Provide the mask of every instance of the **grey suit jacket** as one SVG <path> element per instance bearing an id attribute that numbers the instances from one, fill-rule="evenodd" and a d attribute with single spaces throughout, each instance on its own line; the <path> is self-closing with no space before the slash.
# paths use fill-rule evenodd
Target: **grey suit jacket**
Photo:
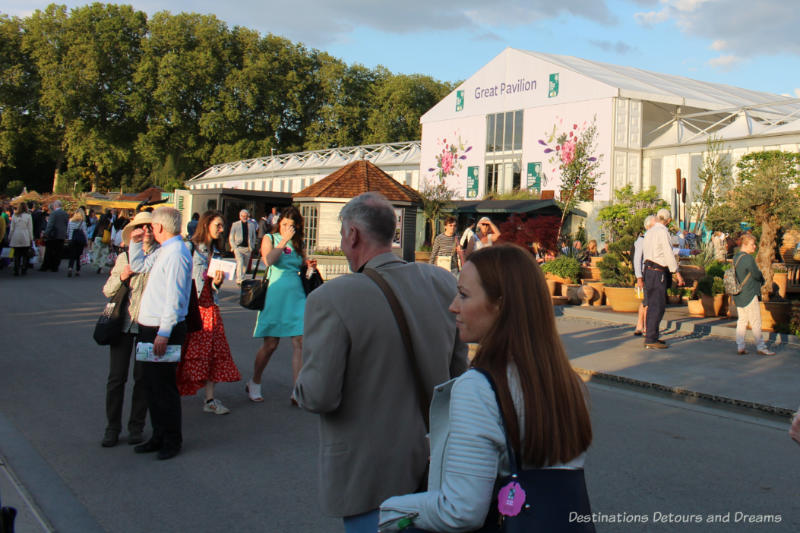
<path id="1" fill-rule="evenodd" d="M 395 318 L 384 295 L 376 284 L 364 274 L 353 274 L 330 280 L 307 297 L 303 346 L 303 365 L 293 393 L 302 408 L 320 414 L 319 480 L 322 510 L 331 516 L 348 516 L 376 509 L 389 496 L 414 492 L 421 482 L 429 454 L 413 376 Z M 427 390 L 432 391 L 434 386 L 462 373 L 467 367 L 466 346 L 458 340 L 454 317 L 447 309 L 457 291 L 455 279 L 449 272 L 428 264 L 406 263 L 390 252 L 373 258 L 366 266 L 377 270 L 393 288 L 407 317 L 414 347 Z"/>
<path id="2" fill-rule="evenodd" d="M 231 249 L 243 247 L 246 247 L 251 250 L 255 248 L 257 225 L 248 219 L 248 241 L 245 245 L 241 246 L 238 244 L 242 241 L 243 233 L 242 227 L 243 223 L 239 220 L 232 224 L 229 236 L 229 244 Z"/>
<path id="3" fill-rule="evenodd" d="M 50 213 L 45 231 L 45 239 L 62 240 L 67 239 L 67 228 L 69 220 L 69 215 L 63 209 L 59 208 Z"/>

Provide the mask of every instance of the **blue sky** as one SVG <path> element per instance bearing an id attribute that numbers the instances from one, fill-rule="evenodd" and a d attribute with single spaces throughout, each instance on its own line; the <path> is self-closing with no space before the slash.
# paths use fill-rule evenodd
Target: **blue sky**
<path id="1" fill-rule="evenodd" d="M 297 2 L 262 0 L 231 0 L 224 2 L 205 0 L 147 0 L 126 2 L 150 14 L 165 9 L 172 12 L 191 11 L 216 15 L 230 26 L 239 25 L 284 36 L 353 63 L 360 63 L 370 67 L 382 65 L 396 73 L 423 73 L 445 81 L 465 80 L 507 47 L 578 57 L 774 93 L 800 97 L 800 9 L 790 0 L 514 0 L 304 0 Z M 23 17 L 50 2 L 35 0 L 0 0 L 0 12 Z M 70 8 L 88 3 L 66 1 Z"/>

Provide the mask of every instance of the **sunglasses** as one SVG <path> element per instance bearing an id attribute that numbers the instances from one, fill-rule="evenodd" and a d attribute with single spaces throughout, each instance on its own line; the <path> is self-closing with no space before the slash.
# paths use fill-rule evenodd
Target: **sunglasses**
<path id="1" fill-rule="evenodd" d="M 148 231 L 152 233 L 153 232 L 153 228 L 151 224 L 145 224 L 140 227 L 145 231 Z"/>

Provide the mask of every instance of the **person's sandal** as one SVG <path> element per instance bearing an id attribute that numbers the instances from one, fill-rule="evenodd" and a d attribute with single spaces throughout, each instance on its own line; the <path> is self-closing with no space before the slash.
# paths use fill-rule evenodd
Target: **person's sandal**
<path id="1" fill-rule="evenodd" d="M 261 384 L 256 384 L 250 379 L 246 385 L 246 391 L 250 400 L 254 402 L 263 402 L 264 400 L 261 393 Z"/>

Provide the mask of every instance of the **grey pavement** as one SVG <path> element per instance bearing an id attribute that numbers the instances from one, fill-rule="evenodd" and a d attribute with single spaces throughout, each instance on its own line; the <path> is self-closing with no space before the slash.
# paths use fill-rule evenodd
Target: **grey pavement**
<path id="1" fill-rule="evenodd" d="M 63 267 L 59 274 L 33 272 L 24 278 L 12 278 L 8 270 L 0 271 L 0 295 L 6 305 L 0 311 L 0 496 L 4 504 L 19 508 L 17 532 L 62 531 L 224 531 L 235 516 L 238 528 L 262 531 L 341 531 L 340 521 L 320 515 L 317 503 L 317 418 L 289 406 L 290 379 L 289 343 L 282 343 L 264 375 L 264 404 L 252 404 L 246 399 L 242 383 L 219 384 L 217 395 L 233 412 L 219 417 L 202 412 L 200 396 L 183 398 L 185 451 L 172 461 L 158 462 L 134 454 L 124 441 L 111 450 L 99 447 L 104 425 L 103 401 L 108 349 L 94 345 L 90 332 L 104 301 L 99 289 L 106 278 L 87 271 L 79 278 L 66 279 Z M 641 338 L 632 336 L 635 315 L 614 313 L 602 308 L 558 307 L 558 326 L 573 365 L 591 381 L 618 381 L 750 407 L 754 413 L 789 414 L 800 402 L 796 379 L 800 365 L 800 346 L 794 337 L 772 339 L 777 357 L 737 356 L 729 328 L 723 321 L 688 320 L 668 314 L 663 326 L 670 350 L 644 351 Z M 236 286 L 225 286 L 220 304 L 231 349 L 245 380 L 249 377 L 258 341 L 250 338 L 255 314 L 237 306 Z M 143 518 L 158 519 L 157 526 L 139 523 Z"/>
<path id="2" fill-rule="evenodd" d="M 748 355 L 738 356 L 735 341 L 735 320 L 688 317 L 684 308 L 669 306 L 661 325 L 661 338 L 671 346 L 664 350 L 645 350 L 642 337 L 633 336 L 636 314 L 614 312 L 605 307 L 564 306 L 557 308 L 560 330 L 573 366 L 586 376 L 622 382 L 703 399 L 730 404 L 767 413 L 788 416 L 795 411 L 800 403 L 800 389 L 797 385 L 797 377 L 800 373 L 800 340 L 795 336 L 763 332 L 776 355 L 771 357 L 756 355 L 751 333 L 747 333 Z"/>

